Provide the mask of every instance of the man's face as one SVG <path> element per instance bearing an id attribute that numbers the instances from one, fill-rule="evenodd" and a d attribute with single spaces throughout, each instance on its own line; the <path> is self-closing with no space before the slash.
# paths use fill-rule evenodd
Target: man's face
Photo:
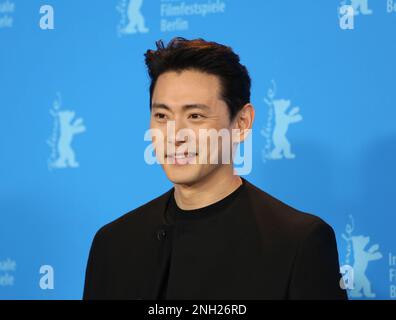
<path id="1" fill-rule="evenodd" d="M 164 138 L 162 142 L 153 136 L 153 141 L 157 158 L 162 165 L 169 180 L 174 183 L 191 185 L 199 181 L 224 165 L 232 166 L 232 161 L 222 165 L 222 140 L 218 139 L 216 144 L 209 143 L 209 139 L 200 139 L 200 129 L 210 129 L 217 132 L 221 129 L 229 130 L 231 138 L 232 123 L 229 119 L 229 111 L 225 102 L 220 99 L 220 82 L 217 76 L 193 70 L 184 70 L 180 74 L 172 71 L 161 74 L 158 78 L 153 92 L 151 113 L 150 128 L 160 130 Z M 169 134 L 167 127 L 171 121 L 174 125 L 174 133 Z M 163 151 L 156 147 L 156 143 L 162 143 Z M 214 158 L 218 159 L 217 163 L 212 163 Z M 203 140 L 208 143 L 202 145 Z M 230 148 L 225 148 L 228 153 Z M 190 147 L 195 145 L 195 149 Z"/>

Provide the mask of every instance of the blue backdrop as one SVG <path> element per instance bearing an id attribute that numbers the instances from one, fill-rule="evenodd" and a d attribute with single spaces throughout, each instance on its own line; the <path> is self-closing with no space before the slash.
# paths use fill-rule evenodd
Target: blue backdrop
<path id="1" fill-rule="evenodd" d="M 149 143 L 143 136 L 149 125 L 149 82 L 144 63 L 144 51 L 155 48 L 155 41 L 162 38 L 166 43 L 175 36 L 206 39 L 230 45 L 240 56 L 252 76 L 252 103 L 256 109 L 253 137 L 252 169 L 244 178 L 295 208 L 321 216 L 335 229 L 341 265 L 349 265 L 353 268 L 354 288 L 348 286 L 350 298 L 360 299 L 396 299 L 395 187 L 396 139 L 396 1 L 384 0 L 328 1 L 254 0 L 129 0 L 84 1 L 72 0 L 0 0 L 0 299 L 79 299 L 82 295 L 85 267 L 92 238 L 99 227 L 161 194 L 172 187 L 159 165 L 148 165 L 144 160 L 144 151 Z M 347 275 L 351 275 L 351 268 L 343 267 Z"/>

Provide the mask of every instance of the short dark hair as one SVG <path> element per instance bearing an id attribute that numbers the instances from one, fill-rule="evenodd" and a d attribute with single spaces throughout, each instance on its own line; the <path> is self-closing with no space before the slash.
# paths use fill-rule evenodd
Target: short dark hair
<path id="1" fill-rule="evenodd" d="M 220 81 L 221 99 L 226 102 L 229 110 L 230 120 L 232 120 L 245 104 L 250 102 L 250 96 L 251 80 L 247 68 L 241 64 L 239 56 L 233 52 L 232 48 L 215 42 L 208 42 L 201 38 L 190 40 L 180 37 L 174 37 L 165 48 L 162 40 L 156 41 L 157 50 L 147 50 L 145 54 L 145 61 L 151 81 L 150 88 L 150 109 L 151 111 L 152 96 L 157 79 L 163 73 L 170 71 L 180 72 L 184 70 L 195 70 L 217 76 Z"/>

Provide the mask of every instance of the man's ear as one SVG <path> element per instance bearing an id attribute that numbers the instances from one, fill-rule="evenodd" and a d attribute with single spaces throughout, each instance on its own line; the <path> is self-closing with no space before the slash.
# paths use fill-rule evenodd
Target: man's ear
<path id="1" fill-rule="evenodd" d="M 238 112 L 233 121 L 233 141 L 236 142 L 241 142 L 245 140 L 249 134 L 253 124 L 255 113 L 254 106 L 250 103 L 248 103 L 244 105 L 242 109 Z"/>

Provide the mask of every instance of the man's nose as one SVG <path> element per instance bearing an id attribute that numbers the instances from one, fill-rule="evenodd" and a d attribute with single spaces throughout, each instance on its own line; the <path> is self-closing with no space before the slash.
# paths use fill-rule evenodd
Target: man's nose
<path id="1" fill-rule="evenodd" d="M 171 133 L 172 134 L 168 135 L 168 142 L 170 143 L 174 143 L 175 145 L 179 145 L 188 141 L 188 137 L 187 132 L 188 134 L 188 129 L 186 126 L 185 122 L 181 119 L 177 119 L 173 121 L 174 129 L 174 133 L 171 129 L 170 131 Z"/>

